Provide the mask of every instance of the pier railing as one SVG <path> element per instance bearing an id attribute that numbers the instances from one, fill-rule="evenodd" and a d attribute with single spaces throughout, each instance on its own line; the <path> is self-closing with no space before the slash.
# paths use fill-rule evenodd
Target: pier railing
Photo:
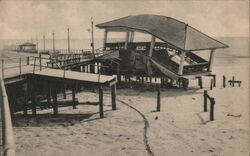
<path id="1" fill-rule="evenodd" d="M 13 130 L 11 118 L 10 109 L 9 105 L 8 98 L 5 87 L 4 82 L 1 71 L 0 74 L 0 95 L 1 109 L 1 113 L 2 131 L 2 136 L 3 154 L 5 156 L 15 156 L 16 154 L 15 150 L 15 146 Z M 2 72 L 2 65 L 0 65 L 0 68 Z"/>

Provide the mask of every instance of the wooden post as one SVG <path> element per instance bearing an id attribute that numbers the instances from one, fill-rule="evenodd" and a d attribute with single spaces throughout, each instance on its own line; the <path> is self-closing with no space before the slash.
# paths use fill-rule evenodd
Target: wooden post
<path id="1" fill-rule="evenodd" d="M 27 58 L 27 65 L 29 65 L 29 55 Z"/>
<path id="2" fill-rule="evenodd" d="M 68 53 L 70 53 L 70 39 L 69 32 L 69 28 L 67 28 L 68 38 Z"/>
<path id="3" fill-rule="evenodd" d="M 210 121 L 213 121 L 214 119 L 214 111 L 215 99 L 213 98 L 211 98 L 210 103 Z"/>
<path id="4" fill-rule="evenodd" d="M 158 89 L 157 94 L 157 106 L 156 111 L 159 112 L 160 112 L 160 89 Z"/>
<path id="5" fill-rule="evenodd" d="M 183 74 L 184 60 L 185 62 L 185 55 L 186 55 L 184 51 L 181 51 L 181 58 L 178 71 L 178 74 L 181 75 Z"/>
<path id="6" fill-rule="evenodd" d="M 210 53 L 209 64 L 208 71 L 212 71 L 212 66 L 214 58 L 214 49 L 212 49 Z"/>
<path id="7" fill-rule="evenodd" d="M 57 88 L 56 87 L 58 86 L 54 85 L 52 87 L 52 91 L 53 105 L 53 111 L 54 115 L 57 115 L 58 113 L 58 108 L 57 95 Z"/>
<path id="8" fill-rule="evenodd" d="M 155 45 L 155 36 L 152 35 L 151 37 L 151 41 L 149 53 L 149 57 L 152 57 L 153 50 Z"/>
<path id="9" fill-rule="evenodd" d="M 213 88 L 213 79 L 211 79 L 210 84 L 210 90 L 214 89 Z"/>
<path id="10" fill-rule="evenodd" d="M 232 85 L 234 88 L 234 83 L 235 77 L 233 75 L 232 80 Z"/>
<path id="11" fill-rule="evenodd" d="M 207 90 L 204 90 L 204 96 L 203 94 L 204 98 L 204 112 L 207 112 Z"/>
<path id="12" fill-rule="evenodd" d="M 39 59 L 40 71 L 42 70 L 42 66 L 41 57 L 41 52 L 39 55 Z"/>
<path id="13" fill-rule="evenodd" d="M 216 75 L 213 75 L 213 86 L 216 87 Z"/>
<path id="14" fill-rule="evenodd" d="M 202 77 L 198 77 L 198 83 L 201 89 L 203 88 Z"/>
<path id="15" fill-rule="evenodd" d="M 226 78 L 224 74 L 223 76 L 223 88 L 227 87 L 226 86 Z"/>
<path id="16" fill-rule="evenodd" d="M 53 52 L 55 52 L 55 33 L 54 32 L 52 33 L 53 39 Z"/>
<path id="17" fill-rule="evenodd" d="M 103 118 L 104 114 L 103 116 L 103 90 L 101 85 L 99 88 L 99 110 L 100 118 Z"/>
<path id="18" fill-rule="evenodd" d="M 75 85 L 73 85 L 72 90 L 72 99 L 73 105 L 73 109 L 76 109 L 76 105 L 75 92 L 76 92 Z"/>
<path id="19" fill-rule="evenodd" d="M 112 85 L 114 86 L 111 86 L 111 93 L 112 95 L 111 94 L 112 98 L 112 110 L 116 110 L 116 85 Z"/>
<path id="20" fill-rule="evenodd" d="M 21 58 L 19 58 L 19 75 L 21 75 Z"/>

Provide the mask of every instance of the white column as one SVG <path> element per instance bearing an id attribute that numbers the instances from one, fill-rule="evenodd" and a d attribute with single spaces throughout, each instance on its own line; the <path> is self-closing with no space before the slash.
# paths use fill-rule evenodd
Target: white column
<path id="1" fill-rule="evenodd" d="M 183 74 L 183 70 L 185 58 L 186 53 L 185 55 L 186 52 L 182 51 L 181 54 L 181 58 L 179 66 L 178 74 L 181 75 Z"/>
<path id="2" fill-rule="evenodd" d="M 108 32 L 106 29 L 104 32 L 104 36 L 103 47 L 104 51 L 106 48 L 106 46 L 105 46 L 107 42 Z"/>
<path id="3" fill-rule="evenodd" d="M 209 64 L 208 71 L 211 71 L 212 70 L 212 66 L 214 59 L 214 49 L 212 49 L 210 53 Z"/>
<path id="4" fill-rule="evenodd" d="M 128 47 L 129 35 L 129 31 L 127 31 L 126 34 L 125 43 L 125 45 L 124 49 L 127 49 Z"/>
<path id="5" fill-rule="evenodd" d="M 152 35 L 150 48 L 149 55 L 149 57 L 152 57 L 152 53 L 155 45 L 155 36 Z"/>

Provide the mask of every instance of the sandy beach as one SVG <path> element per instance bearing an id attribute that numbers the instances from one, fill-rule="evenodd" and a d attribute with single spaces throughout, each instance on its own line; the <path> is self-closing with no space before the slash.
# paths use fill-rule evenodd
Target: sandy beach
<path id="1" fill-rule="evenodd" d="M 196 80 L 190 81 L 190 88 L 186 91 L 179 89 L 161 89 L 161 112 L 155 112 L 156 108 L 156 99 L 157 91 L 151 88 L 137 89 L 117 89 L 117 111 L 111 111 L 111 103 L 110 90 L 104 91 L 104 119 L 99 119 L 98 109 L 98 105 L 94 105 L 98 100 L 98 93 L 85 91 L 76 95 L 80 103 L 74 111 L 71 107 L 59 107 L 59 116 L 53 117 L 51 109 L 39 110 L 37 117 L 23 117 L 21 113 L 17 113 L 14 123 L 14 129 L 17 153 L 20 156 L 69 156 L 89 155 L 98 156 L 116 156 L 120 155 L 139 156 L 151 155 L 160 156 L 174 156 L 178 155 L 189 156 L 245 156 L 249 154 L 249 58 L 234 59 L 234 63 L 227 61 L 222 65 L 215 64 L 214 70 L 217 75 L 217 86 L 212 90 L 209 89 L 210 77 L 203 77 L 204 89 L 199 89 Z M 203 112 L 203 91 L 208 89 L 208 94 L 214 97 L 216 102 L 215 109 L 215 121 L 209 121 L 209 112 Z M 229 86 L 222 88 L 222 75 L 225 75 L 229 79 L 234 75 L 236 79 L 242 81 L 241 87 L 236 86 L 234 87 Z"/>

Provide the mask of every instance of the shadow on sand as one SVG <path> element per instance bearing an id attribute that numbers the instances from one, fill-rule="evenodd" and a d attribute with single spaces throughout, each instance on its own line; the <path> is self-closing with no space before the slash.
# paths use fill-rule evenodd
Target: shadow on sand
<path id="1" fill-rule="evenodd" d="M 59 113 L 58 115 L 54 115 L 50 113 L 38 114 L 35 116 L 34 116 L 30 114 L 25 116 L 26 115 L 20 114 L 16 114 L 14 118 L 13 119 L 13 126 L 16 127 L 52 127 L 61 126 L 65 127 L 72 126 L 76 124 L 93 121 L 101 119 L 99 116 L 99 112 L 95 112 L 97 113 L 81 113 L 77 114 Z M 112 111 L 110 110 L 106 110 L 108 111 L 103 111 L 105 112 Z"/>

